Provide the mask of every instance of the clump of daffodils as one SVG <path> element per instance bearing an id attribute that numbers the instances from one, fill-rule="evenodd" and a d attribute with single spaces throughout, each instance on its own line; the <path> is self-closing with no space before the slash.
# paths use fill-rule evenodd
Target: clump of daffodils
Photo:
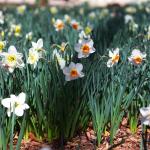
<path id="1" fill-rule="evenodd" d="M 23 93 L 21 93 L 17 96 L 12 94 L 11 96 L 10 94 L 10 98 L 6 98 L 1 101 L 2 105 L 7 108 L 7 114 L 10 118 L 11 114 L 12 113 L 13 113 L 17 116 L 23 116 L 24 112 L 24 110 L 29 109 L 28 103 L 27 105 L 25 102 L 26 98 L 26 94 L 22 92 Z"/>
<path id="2" fill-rule="evenodd" d="M 78 43 L 75 45 L 75 51 L 78 52 L 78 58 L 85 58 L 89 56 L 90 54 L 95 52 L 96 51 L 94 47 L 93 48 L 94 43 L 92 39 L 89 39 L 87 40 L 84 39 L 82 40 Z"/>
<path id="3" fill-rule="evenodd" d="M 146 57 L 146 53 L 142 53 L 140 50 L 136 49 L 134 49 L 131 54 L 131 55 L 128 59 L 132 64 L 136 65 L 140 65 L 143 61 L 143 59 L 144 61 Z"/>
<path id="4" fill-rule="evenodd" d="M 21 24 L 12 24 L 11 27 L 11 34 L 13 34 L 17 37 L 21 36 L 22 28 Z"/>
<path id="5" fill-rule="evenodd" d="M 140 108 L 140 112 L 142 116 L 141 121 L 141 123 L 145 125 L 149 125 L 150 127 L 150 106 L 146 107 Z"/>
<path id="6" fill-rule="evenodd" d="M 54 26 L 56 31 L 60 31 L 64 29 L 65 25 L 63 21 L 64 20 L 58 19 L 54 22 Z"/>
<path id="7" fill-rule="evenodd" d="M 45 51 L 43 48 L 43 39 L 40 39 L 36 42 L 32 42 L 32 46 L 29 50 L 29 54 L 27 62 L 28 63 L 34 66 L 34 69 L 36 67 L 38 62 L 41 57 L 42 59 Z"/>
<path id="8" fill-rule="evenodd" d="M 68 67 L 64 67 L 63 70 L 64 75 L 65 73 L 65 80 L 68 81 L 74 80 L 80 78 L 84 77 L 84 73 L 82 72 L 83 68 L 83 65 L 80 63 L 75 64 L 74 62 L 71 62 Z"/>
<path id="9" fill-rule="evenodd" d="M 117 48 L 113 51 L 109 51 L 109 56 L 110 58 L 107 62 L 107 67 L 110 67 L 108 68 L 113 67 L 113 65 L 117 64 L 120 58 L 119 52 L 119 48 Z"/>
<path id="10" fill-rule="evenodd" d="M 22 5 L 17 7 L 17 12 L 19 15 L 23 15 L 25 13 L 26 9 L 26 5 Z"/>
<path id="11" fill-rule="evenodd" d="M 15 68 L 22 68 L 24 67 L 24 63 L 22 59 L 23 56 L 22 53 L 18 53 L 15 47 L 16 46 L 11 46 L 8 48 L 8 52 L 4 52 L 0 53 L 0 55 L 2 58 L 2 66 L 3 66 L 11 73 L 13 72 Z"/>
<path id="12" fill-rule="evenodd" d="M 2 52 L 5 47 L 6 43 L 6 41 L 0 41 L 0 54 Z"/>

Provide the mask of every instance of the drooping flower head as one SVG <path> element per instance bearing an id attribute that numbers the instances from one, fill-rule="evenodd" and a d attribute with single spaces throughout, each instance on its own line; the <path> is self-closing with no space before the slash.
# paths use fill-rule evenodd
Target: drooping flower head
<path id="1" fill-rule="evenodd" d="M 80 78 L 84 77 L 84 73 L 82 72 L 83 68 L 83 65 L 80 63 L 74 64 L 76 63 L 71 62 L 69 66 L 70 67 L 64 67 L 63 72 L 65 75 L 65 80 L 68 81 L 74 80 Z"/>
<path id="2" fill-rule="evenodd" d="M 13 113 L 18 116 L 23 116 L 24 112 L 24 110 L 29 109 L 29 108 L 28 104 L 25 103 L 26 95 L 26 94 L 22 92 L 22 94 L 21 92 L 18 96 L 12 95 L 10 95 L 10 98 L 6 98 L 1 101 L 2 105 L 7 108 L 7 114 L 10 118 L 11 114 L 11 113 L 15 112 Z"/>
<path id="3" fill-rule="evenodd" d="M 57 19 L 54 24 L 54 26 L 56 31 L 60 31 L 64 29 L 65 25 L 64 23 L 61 19 Z"/>
<path id="4" fill-rule="evenodd" d="M 146 53 L 142 53 L 140 50 L 136 49 L 134 49 L 131 54 L 131 55 L 128 59 L 132 64 L 137 65 L 141 64 L 143 61 L 143 59 L 144 61 L 146 57 Z"/>
<path id="5" fill-rule="evenodd" d="M 92 39 L 84 40 L 83 38 L 82 42 L 81 40 L 79 44 L 78 42 L 75 46 L 75 51 L 78 52 L 78 58 L 85 58 L 89 56 L 90 54 L 95 52 L 96 51 L 94 47 L 93 48 L 94 43 Z"/>
<path id="6" fill-rule="evenodd" d="M 23 57 L 22 53 L 18 53 L 15 47 L 16 46 L 11 46 L 8 48 L 8 52 L 4 52 L 0 53 L 0 56 L 2 56 L 2 65 L 9 70 L 10 74 L 11 73 L 13 72 L 15 68 L 23 68 L 24 66 L 24 62 L 22 61 L 22 57 Z"/>
<path id="7" fill-rule="evenodd" d="M 142 116 L 141 121 L 142 124 L 146 125 L 150 125 L 150 106 L 146 107 L 140 108 L 140 112 Z"/>
<path id="8" fill-rule="evenodd" d="M 111 67 L 116 64 L 117 64 L 120 58 L 119 52 L 119 48 L 117 48 L 113 51 L 109 51 L 109 56 L 110 58 L 107 63 L 107 67 Z"/>

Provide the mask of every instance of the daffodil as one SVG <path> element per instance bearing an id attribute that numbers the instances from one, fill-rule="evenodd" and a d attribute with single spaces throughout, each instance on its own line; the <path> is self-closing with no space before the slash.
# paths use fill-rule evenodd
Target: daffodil
<path id="1" fill-rule="evenodd" d="M 29 108 L 28 104 L 25 103 L 26 95 L 26 94 L 22 92 L 22 94 L 21 92 L 18 96 L 12 95 L 10 95 L 10 98 L 6 98 L 1 101 L 2 105 L 7 108 L 7 114 L 10 118 L 11 114 L 12 113 L 13 113 L 17 116 L 23 116 L 24 112 L 24 110 L 29 109 Z"/>
<path id="2" fill-rule="evenodd" d="M 38 62 L 40 58 L 39 52 L 31 48 L 30 50 L 29 48 L 29 54 L 28 58 L 27 63 L 33 65 L 34 69 L 36 67 Z"/>
<path id="3" fill-rule="evenodd" d="M 30 32 L 26 34 L 26 39 L 30 41 L 32 40 L 33 33 L 31 32 Z"/>
<path id="4" fill-rule="evenodd" d="M 120 58 L 119 52 L 119 48 L 117 48 L 112 52 L 113 51 L 109 51 L 109 56 L 110 58 L 107 63 L 107 67 L 111 67 L 116 64 L 117 64 Z"/>
<path id="5" fill-rule="evenodd" d="M 79 43 L 75 45 L 75 51 L 78 52 L 78 58 L 85 58 L 89 56 L 90 54 L 95 52 L 95 48 L 93 47 L 94 43 L 92 39 L 87 39 L 89 40 L 83 40 Z"/>
<path id="6" fill-rule="evenodd" d="M 125 25 L 126 24 L 133 21 L 133 19 L 134 21 L 133 16 L 129 15 L 125 15 L 125 19 L 124 17 L 125 21 Z"/>
<path id="7" fill-rule="evenodd" d="M 68 81 L 74 80 L 80 78 L 84 77 L 84 73 L 82 72 L 83 68 L 83 65 L 80 63 L 74 64 L 76 63 L 71 62 L 69 66 L 70 67 L 65 67 L 63 68 L 63 72 L 65 75 L 65 80 Z"/>
<path id="8" fill-rule="evenodd" d="M 86 39 L 91 39 L 90 35 L 85 33 L 86 32 L 82 31 L 79 33 L 79 43 L 83 43 L 81 42 L 85 39 L 88 40 Z"/>
<path id="9" fill-rule="evenodd" d="M 54 24 L 54 26 L 56 31 L 60 31 L 64 29 L 65 25 L 64 23 L 61 19 L 57 19 Z"/>
<path id="10" fill-rule="evenodd" d="M 89 13 L 89 18 L 93 20 L 95 17 L 96 19 L 96 13 L 93 11 Z"/>
<path id="11" fill-rule="evenodd" d="M 66 23 L 70 23 L 71 21 L 71 17 L 70 16 L 66 14 L 65 16 L 64 14 L 64 20 Z"/>
<path id="12" fill-rule="evenodd" d="M 11 73 L 13 72 L 15 68 L 22 68 L 24 67 L 24 63 L 22 59 L 23 56 L 22 53 L 18 53 L 15 47 L 16 46 L 11 46 L 8 48 L 8 52 L 4 52 L 0 53 L 0 56 L 2 56 L 2 65 L 9 70 L 10 74 Z"/>
<path id="13" fill-rule="evenodd" d="M 72 20 L 71 23 L 72 28 L 76 30 L 80 30 L 81 28 L 80 24 L 78 24 L 80 23 L 75 20 Z"/>
<path id="14" fill-rule="evenodd" d="M 146 107 L 140 108 L 140 112 L 142 116 L 141 121 L 141 123 L 145 125 L 149 125 L 150 127 L 150 106 Z"/>
<path id="15" fill-rule="evenodd" d="M 51 7 L 50 6 L 50 10 L 51 14 L 55 15 L 56 13 L 57 15 L 58 11 L 57 7 L 53 7 L 55 6 Z"/>
<path id="16" fill-rule="evenodd" d="M 17 37 L 21 36 L 21 34 L 22 28 L 20 24 L 15 25 L 17 24 L 12 24 L 11 27 L 11 32 L 13 32 L 13 34 Z"/>
<path id="17" fill-rule="evenodd" d="M 4 16 L 2 11 L 0 11 L 0 24 L 4 24 Z"/>
<path id="18" fill-rule="evenodd" d="M 18 6 L 17 9 L 17 13 L 21 15 L 23 15 L 24 14 L 26 9 L 26 5 L 20 5 L 22 6 Z"/>
<path id="19" fill-rule="evenodd" d="M 6 43 L 6 42 L 7 41 L 0 41 L 0 54 L 5 47 Z"/>
<path id="20" fill-rule="evenodd" d="M 40 51 L 44 51 L 43 46 L 43 39 L 40 38 L 40 40 L 39 38 L 37 42 L 32 42 L 32 48 L 37 51 L 40 52 Z"/>
<path id="21" fill-rule="evenodd" d="M 131 55 L 128 59 L 132 64 L 137 65 L 141 64 L 143 61 L 143 59 L 144 61 L 146 57 L 146 53 L 142 53 L 140 50 L 136 49 L 134 49 L 131 54 Z"/>
<path id="22" fill-rule="evenodd" d="M 53 56 L 56 57 L 56 58 L 61 69 L 63 69 L 65 67 L 66 63 L 66 61 L 60 54 L 57 50 L 56 48 L 53 52 Z"/>

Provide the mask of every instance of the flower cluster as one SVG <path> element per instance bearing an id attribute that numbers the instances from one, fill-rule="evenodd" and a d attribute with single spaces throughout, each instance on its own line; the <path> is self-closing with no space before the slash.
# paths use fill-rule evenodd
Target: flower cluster
<path id="1" fill-rule="evenodd" d="M 132 50 L 131 56 L 128 57 L 129 62 L 132 64 L 136 65 L 140 65 L 143 61 L 143 59 L 144 61 L 146 57 L 146 53 L 144 53 L 137 49 L 133 49 L 135 50 Z M 119 62 L 120 56 L 119 52 L 119 48 L 117 48 L 113 51 L 109 51 L 109 56 L 110 58 L 107 63 L 107 67 L 113 67 L 113 65 L 117 64 Z"/>

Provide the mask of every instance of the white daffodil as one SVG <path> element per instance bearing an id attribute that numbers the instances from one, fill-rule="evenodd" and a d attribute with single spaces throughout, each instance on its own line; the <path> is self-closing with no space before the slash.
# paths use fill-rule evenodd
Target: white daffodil
<path id="1" fill-rule="evenodd" d="M 0 41 L 0 54 L 5 47 L 6 43 L 6 42 L 7 41 Z"/>
<path id="2" fill-rule="evenodd" d="M 65 59 L 58 53 L 57 49 L 56 48 L 53 52 L 53 56 L 56 57 L 56 58 L 61 69 L 63 69 L 65 67 L 66 63 Z"/>
<path id="3" fill-rule="evenodd" d="M 126 24 L 133 21 L 133 19 L 134 21 L 133 16 L 129 15 L 125 15 L 125 19 L 124 17 L 125 21 L 125 25 Z"/>
<path id="4" fill-rule="evenodd" d="M 86 32 L 82 31 L 79 33 L 79 43 L 83 43 L 81 42 L 85 39 L 88 40 L 86 39 L 91 39 L 90 35 L 85 33 Z"/>
<path id="5" fill-rule="evenodd" d="M 22 53 L 18 53 L 15 47 L 16 46 L 11 46 L 8 48 L 8 52 L 4 52 L 0 53 L 0 56 L 2 56 L 2 65 L 8 69 L 11 74 L 13 72 L 15 68 L 23 68 L 24 66 L 24 62 L 22 61 L 22 57 L 23 57 Z"/>
<path id="6" fill-rule="evenodd" d="M 4 24 L 4 16 L 2 11 L 0 11 L 0 24 Z"/>
<path id="7" fill-rule="evenodd" d="M 36 67 L 38 62 L 40 58 L 39 52 L 31 48 L 30 50 L 29 48 L 29 54 L 28 58 L 27 63 L 30 64 L 34 66 L 34 69 Z"/>
<path id="8" fill-rule="evenodd" d="M 119 52 L 119 48 L 117 48 L 112 52 L 113 51 L 109 51 L 109 56 L 110 58 L 107 63 L 107 67 L 111 67 L 115 64 L 117 64 L 120 58 Z"/>
<path id="9" fill-rule="evenodd" d="M 141 64 L 143 61 L 143 59 L 144 61 L 146 57 L 146 53 L 142 53 L 140 50 L 136 49 L 134 49 L 131 54 L 131 55 L 128 59 L 132 64 L 137 65 Z"/>
<path id="10" fill-rule="evenodd" d="M 2 105 L 7 108 L 7 114 L 10 118 L 11 114 L 11 113 L 15 112 L 13 113 L 17 116 L 23 116 L 24 112 L 24 110 L 29 109 L 29 108 L 28 104 L 25 103 L 26 95 L 26 94 L 22 92 L 23 93 L 21 93 L 17 96 L 13 95 L 10 95 L 10 98 L 6 98 L 1 101 Z"/>
<path id="11" fill-rule="evenodd" d="M 81 28 L 80 23 L 75 20 L 72 20 L 71 23 L 72 28 L 76 30 L 80 30 Z"/>
<path id="12" fill-rule="evenodd" d="M 18 6 L 17 9 L 17 13 L 21 15 L 23 15 L 24 14 L 26 9 L 26 5 L 20 5 L 22 6 Z"/>
<path id="13" fill-rule="evenodd" d="M 65 80 L 68 81 L 74 80 L 80 78 L 84 77 L 84 73 L 82 72 L 83 68 L 83 65 L 79 63 L 75 64 L 76 63 L 71 62 L 69 66 L 70 67 L 65 67 L 63 68 L 63 72 L 65 75 Z"/>
<path id="14" fill-rule="evenodd" d="M 92 39 L 88 39 L 90 40 L 83 40 L 79 43 L 75 45 L 75 51 L 78 52 L 78 58 L 85 58 L 89 56 L 90 54 L 95 52 L 95 48 L 93 46 L 94 43 Z"/>
<path id="15" fill-rule="evenodd" d="M 96 13 L 94 11 L 89 13 L 89 18 L 91 19 L 95 19 L 96 17 Z"/>
<path id="16" fill-rule="evenodd" d="M 30 32 L 26 34 L 26 39 L 30 41 L 32 40 L 33 33 L 31 32 Z"/>
<path id="17" fill-rule="evenodd" d="M 40 38 L 40 40 L 39 38 L 37 42 L 32 42 L 32 48 L 35 50 L 39 52 L 44 50 L 43 47 L 43 39 Z"/>
<path id="18" fill-rule="evenodd" d="M 64 23 L 61 19 L 57 19 L 54 24 L 54 26 L 56 31 L 60 31 L 64 29 L 65 24 Z"/>
<path id="19" fill-rule="evenodd" d="M 141 121 L 142 124 L 146 125 L 150 125 L 150 106 L 146 107 L 140 108 L 140 112 L 142 116 Z"/>

